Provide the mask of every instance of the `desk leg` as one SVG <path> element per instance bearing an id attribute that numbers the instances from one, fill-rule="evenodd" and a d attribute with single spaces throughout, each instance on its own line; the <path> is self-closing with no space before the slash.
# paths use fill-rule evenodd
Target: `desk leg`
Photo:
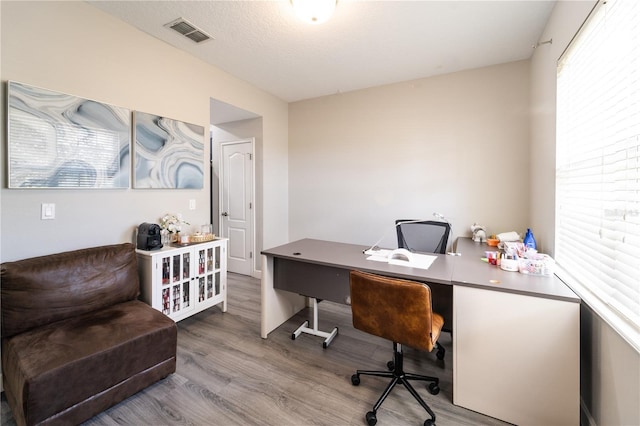
<path id="1" fill-rule="evenodd" d="M 330 344 L 333 339 L 337 336 L 338 332 L 338 327 L 334 327 L 331 332 L 325 332 L 318 329 L 318 302 L 316 298 L 310 298 L 313 302 L 313 324 L 312 328 L 308 327 L 309 323 L 310 322 L 306 321 L 292 333 L 292 340 L 295 340 L 302 333 L 310 334 L 315 336 L 324 337 L 323 348 L 327 348 Z"/>
<path id="2" fill-rule="evenodd" d="M 263 267 L 261 283 L 261 337 L 266 339 L 269 333 L 286 321 L 302 309 L 306 307 L 304 297 L 290 292 L 278 290 L 274 288 L 274 258 L 271 256 L 263 256 Z"/>

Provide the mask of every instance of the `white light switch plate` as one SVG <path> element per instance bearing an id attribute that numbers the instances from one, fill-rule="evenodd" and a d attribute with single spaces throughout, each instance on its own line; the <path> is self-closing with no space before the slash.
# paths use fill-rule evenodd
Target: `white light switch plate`
<path id="1" fill-rule="evenodd" d="M 191 210 L 195 210 L 196 208 L 196 200 L 194 199 L 190 199 L 189 202 L 189 209 Z"/>
<path id="2" fill-rule="evenodd" d="M 48 220 L 55 219 L 55 204 L 53 203 L 42 203 L 41 206 L 41 219 L 44 220 Z"/>

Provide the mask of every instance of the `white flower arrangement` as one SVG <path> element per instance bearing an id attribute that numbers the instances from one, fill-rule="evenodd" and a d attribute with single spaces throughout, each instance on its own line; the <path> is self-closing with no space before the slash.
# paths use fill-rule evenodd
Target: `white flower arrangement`
<path id="1" fill-rule="evenodd" d="M 182 225 L 189 225 L 189 223 L 185 221 L 180 213 L 176 214 L 167 214 L 160 219 L 160 227 L 165 230 L 166 230 L 170 233 L 177 233 L 181 232 Z"/>

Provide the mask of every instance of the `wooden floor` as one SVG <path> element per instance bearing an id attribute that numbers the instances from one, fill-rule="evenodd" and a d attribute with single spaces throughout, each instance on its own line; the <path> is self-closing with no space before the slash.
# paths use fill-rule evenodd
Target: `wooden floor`
<path id="1" fill-rule="evenodd" d="M 228 312 L 223 313 L 217 306 L 178 323 L 178 356 L 176 373 L 89 420 L 86 425 L 332 425 L 366 425 L 365 413 L 370 410 L 387 383 L 387 379 L 362 376 L 360 386 L 352 386 L 350 378 L 356 369 L 383 369 L 392 356 L 392 343 L 356 330 L 352 327 L 349 307 L 328 302 L 320 303 L 320 329 L 326 330 L 336 325 L 340 333 L 327 350 L 322 348 L 322 338 L 303 334 L 293 342 L 290 333 L 311 316 L 308 308 L 271 333 L 268 339 L 260 338 L 260 280 L 229 273 L 228 284 Z M 503 425 L 507 423 L 452 405 L 452 356 L 450 335 L 446 333 L 440 340 L 447 350 L 444 362 L 437 360 L 434 353 L 427 353 L 405 348 L 405 371 L 440 376 L 441 393 L 433 397 L 426 389 L 424 384 L 416 384 L 416 389 L 436 413 L 438 425 Z M 396 387 L 378 411 L 378 425 L 421 425 L 429 416 L 403 387 Z M 2 426 L 15 425 L 3 393 L 1 405 Z"/>

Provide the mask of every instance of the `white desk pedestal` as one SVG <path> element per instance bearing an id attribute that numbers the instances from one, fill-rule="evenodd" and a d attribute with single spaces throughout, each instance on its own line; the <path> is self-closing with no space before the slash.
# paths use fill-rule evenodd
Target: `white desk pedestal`
<path id="1" fill-rule="evenodd" d="M 580 409 L 579 392 L 579 312 L 580 304 L 576 303 L 504 292 L 486 290 L 457 285 L 453 290 L 454 306 L 453 341 L 454 351 L 453 356 L 454 404 L 519 425 L 578 425 Z"/>

